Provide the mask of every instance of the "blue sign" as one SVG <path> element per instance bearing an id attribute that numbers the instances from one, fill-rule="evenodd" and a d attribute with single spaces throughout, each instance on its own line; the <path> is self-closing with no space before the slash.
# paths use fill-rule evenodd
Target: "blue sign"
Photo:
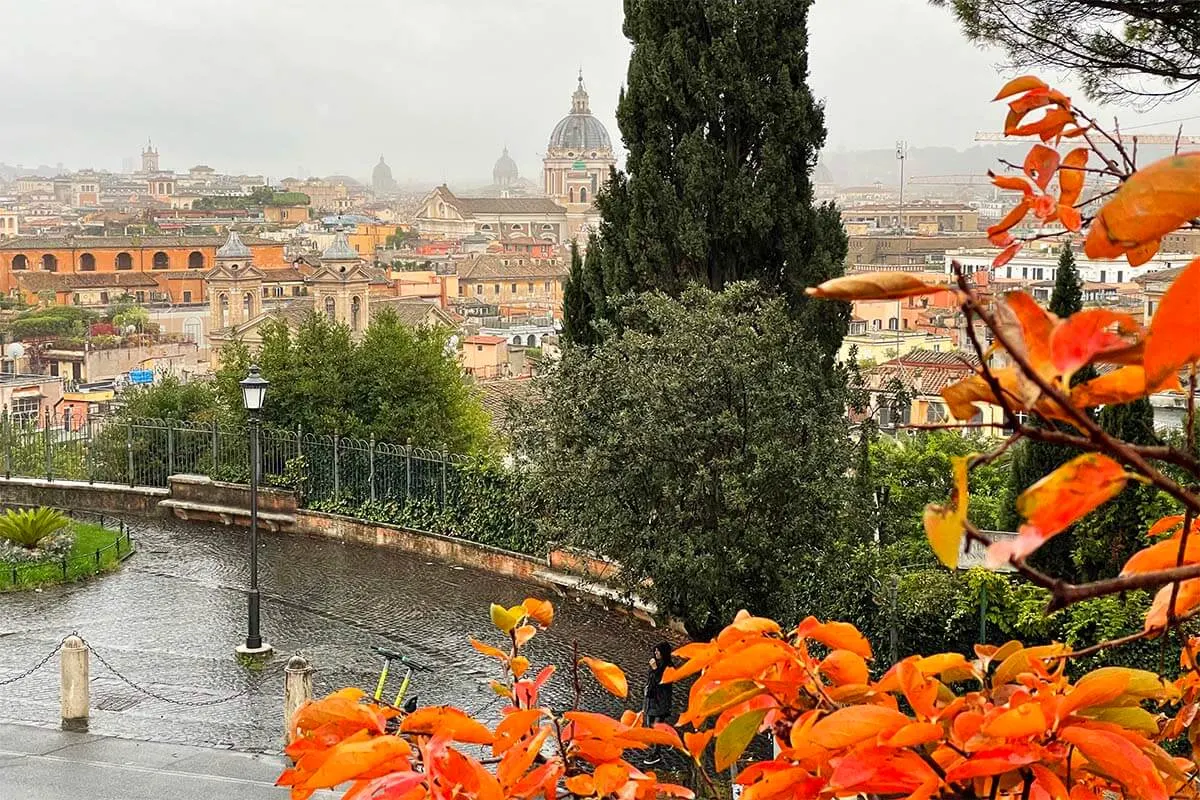
<path id="1" fill-rule="evenodd" d="M 154 379 L 153 371 L 144 369 L 129 371 L 129 381 L 133 384 L 149 384 L 153 383 Z"/>

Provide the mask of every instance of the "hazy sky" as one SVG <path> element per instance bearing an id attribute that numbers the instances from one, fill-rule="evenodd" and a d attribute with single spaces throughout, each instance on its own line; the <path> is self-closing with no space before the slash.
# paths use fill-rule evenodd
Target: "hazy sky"
<path id="1" fill-rule="evenodd" d="M 163 167 L 181 170 L 202 162 L 223 171 L 262 172 L 276 179 L 299 173 L 367 175 L 382 152 L 398 179 L 466 181 L 490 176 L 491 166 L 506 143 L 525 177 L 536 176 L 550 129 L 568 109 L 577 69 L 582 65 L 595 114 L 618 136 L 613 110 L 630 49 L 621 31 L 620 0 L 295 0 L 206 0 L 197 4 L 156 0 L 39 0 L 5 3 L 0 19 L 0 74 L 7 77 L 0 98 L 0 162 L 118 169 L 150 136 L 161 151 Z M 968 147 L 976 129 L 998 129 L 1002 112 L 987 102 L 1002 80 L 994 67 L 1001 57 L 965 42 L 948 13 L 928 6 L 926 0 L 817 0 L 810 25 L 812 86 L 826 102 L 830 149 L 888 148 L 900 137 L 912 144 Z M 1200 97 L 1137 114 L 1121 111 L 1127 125 L 1200 115 Z M 1187 132 L 1200 133 L 1200 120 L 1191 120 Z"/>

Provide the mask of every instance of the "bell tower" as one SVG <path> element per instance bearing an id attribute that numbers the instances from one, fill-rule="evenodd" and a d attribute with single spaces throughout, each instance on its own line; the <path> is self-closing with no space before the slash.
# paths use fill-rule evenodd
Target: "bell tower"
<path id="1" fill-rule="evenodd" d="M 231 230 L 227 242 L 215 252 L 215 267 L 204 276 L 210 304 L 210 331 L 238 327 L 257 317 L 262 312 L 262 293 L 263 273 L 252 265 L 252 251 L 241 240 L 236 231 Z"/>
<path id="2" fill-rule="evenodd" d="M 147 173 L 154 173 L 160 171 L 159 162 L 159 155 L 157 150 L 149 139 L 146 146 L 141 155 L 142 172 Z"/>

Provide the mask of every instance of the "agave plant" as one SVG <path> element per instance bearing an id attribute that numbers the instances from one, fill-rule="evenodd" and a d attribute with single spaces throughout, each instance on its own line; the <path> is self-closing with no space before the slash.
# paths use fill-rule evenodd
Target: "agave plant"
<path id="1" fill-rule="evenodd" d="M 47 507 L 26 510 L 10 509 L 0 517 L 0 539 L 4 539 L 28 549 L 36 549 L 38 543 L 51 536 L 70 524 L 70 518 L 58 511 Z"/>

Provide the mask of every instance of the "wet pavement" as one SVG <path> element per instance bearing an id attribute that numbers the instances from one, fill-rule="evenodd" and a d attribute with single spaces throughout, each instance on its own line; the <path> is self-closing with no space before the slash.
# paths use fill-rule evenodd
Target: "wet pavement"
<path id="1" fill-rule="evenodd" d="M 555 597 L 552 590 L 398 551 L 285 534 L 263 534 L 259 559 L 264 638 L 276 648 L 276 657 L 259 675 L 236 664 L 232 649 L 245 639 L 248 536 L 246 530 L 154 520 L 137 535 L 138 552 L 117 572 L 77 585 L 50 587 L 42 591 L 0 594 L 0 720 L 57 723 L 59 712 L 57 657 L 23 680 L 2 684 L 37 663 L 67 635 L 77 631 L 112 668 L 154 698 L 126 683 L 93 655 L 91 662 L 91 732 L 112 736 L 267 752 L 281 748 L 283 665 L 289 655 L 301 651 L 315 666 L 314 684 L 317 695 L 351 684 L 372 691 L 381 666 L 373 645 L 405 652 L 432 669 L 415 675 L 412 689 L 424 704 L 450 703 L 494 720 L 500 707 L 488 686 L 497 666 L 469 647 L 469 637 L 497 642 L 486 611 L 493 600 L 511 606 L 530 594 L 555 600 L 555 626 L 536 637 L 527 652 L 536 667 L 549 662 L 561 668 L 546 688 L 552 707 L 570 705 L 570 678 L 562 671 L 569 663 L 574 640 L 582 653 L 617 662 L 630 674 L 630 697 L 639 704 L 648 651 L 663 634 L 627 616 L 579 601 Z M 617 712 L 622 706 L 585 678 L 584 706 L 597 710 Z"/>

